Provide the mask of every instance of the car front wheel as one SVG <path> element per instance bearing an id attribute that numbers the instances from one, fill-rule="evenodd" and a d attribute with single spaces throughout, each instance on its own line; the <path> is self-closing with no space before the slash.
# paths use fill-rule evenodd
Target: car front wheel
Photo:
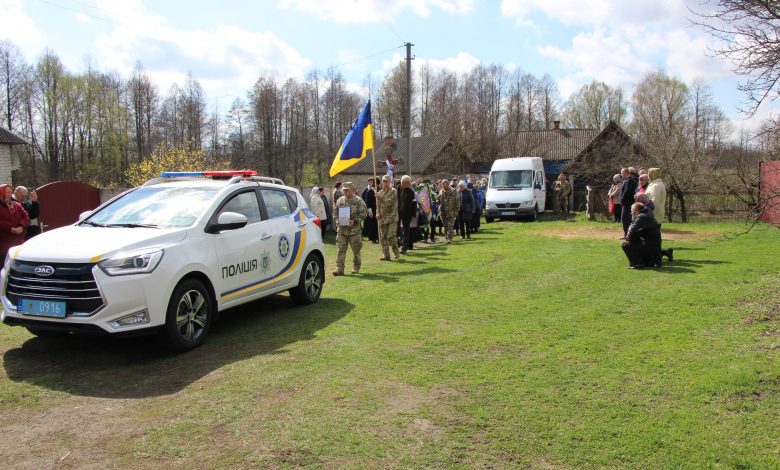
<path id="1" fill-rule="evenodd" d="M 195 279 L 185 279 L 177 286 L 172 295 L 168 305 L 165 328 L 161 333 L 161 339 L 164 345 L 173 350 L 181 352 L 192 349 L 202 344 L 208 334 L 212 320 L 214 306 L 209 289 L 205 287 L 203 283 Z"/>
<path id="2" fill-rule="evenodd" d="M 324 267 L 320 258 L 311 252 L 306 259 L 300 275 L 299 283 L 296 287 L 292 288 L 289 292 L 294 302 L 299 305 L 306 305 L 311 304 L 317 301 L 321 294 L 324 281 Z"/>

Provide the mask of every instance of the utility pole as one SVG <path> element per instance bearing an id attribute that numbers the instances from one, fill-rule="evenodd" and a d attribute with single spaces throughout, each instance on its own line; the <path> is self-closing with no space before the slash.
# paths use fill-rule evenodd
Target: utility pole
<path id="1" fill-rule="evenodd" d="M 412 136 L 411 132 L 412 126 L 411 95 L 412 85 L 411 66 L 411 62 L 413 59 L 411 55 L 411 47 L 414 45 L 410 43 L 406 43 L 406 57 L 407 65 L 406 69 L 407 81 L 407 127 L 406 131 L 408 142 L 409 175 L 412 176 Z"/>

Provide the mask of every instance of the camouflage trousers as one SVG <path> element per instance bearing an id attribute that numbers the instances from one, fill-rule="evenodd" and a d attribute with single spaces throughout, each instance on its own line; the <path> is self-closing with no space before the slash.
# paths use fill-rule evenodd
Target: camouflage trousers
<path id="1" fill-rule="evenodd" d="M 453 217 L 441 217 L 444 232 L 446 240 L 451 241 L 453 237 L 454 230 L 455 218 Z"/>
<path id="2" fill-rule="evenodd" d="M 569 214 L 568 202 L 568 198 L 558 197 L 554 197 L 553 199 L 554 213 L 564 213 Z"/>
<path id="3" fill-rule="evenodd" d="M 380 235 L 379 233 L 382 251 L 385 257 L 390 257 L 390 250 L 392 247 L 393 254 L 397 256 L 399 255 L 399 251 L 397 235 L 397 223 L 385 224 L 383 223 L 379 225 Z"/>
<path id="4" fill-rule="evenodd" d="M 353 234 L 344 234 L 338 231 L 336 238 L 337 254 L 336 261 L 337 271 L 344 271 L 347 246 L 349 246 L 353 253 L 353 267 L 359 270 L 361 266 L 361 256 L 362 240 L 361 233 L 357 232 Z"/>

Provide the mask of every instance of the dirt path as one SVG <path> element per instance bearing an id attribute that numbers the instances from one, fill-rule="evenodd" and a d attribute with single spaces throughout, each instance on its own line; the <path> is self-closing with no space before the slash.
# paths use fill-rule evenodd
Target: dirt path
<path id="1" fill-rule="evenodd" d="M 82 397 L 71 397 L 49 408 L 37 410 L 19 409 L 0 414 L 0 432 L 7 439 L 0 457 L 0 468 L 38 469 L 59 468 L 89 468 L 100 469 L 113 468 L 123 444 L 131 442 L 145 432 L 138 424 L 137 400 Z"/>
<path id="2" fill-rule="evenodd" d="M 573 222 L 564 228 L 548 227 L 537 229 L 532 232 L 534 234 L 565 239 L 571 239 L 584 238 L 606 240 L 619 240 L 622 235 L 621 227 L 617 224 L 610 225 L 581 223 Z M 722 234 L 716 231 L 704 231 L 698 228 L 696 231 L 680 229 L 662 229 L 663 240 L 699 242 L 712 241 Z"/>

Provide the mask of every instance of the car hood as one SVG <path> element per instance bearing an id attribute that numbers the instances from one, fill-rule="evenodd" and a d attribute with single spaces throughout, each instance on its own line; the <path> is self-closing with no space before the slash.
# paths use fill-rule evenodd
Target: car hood
<path id="1" fill-rule="evenodd" d="M 12 257 L 30 261 L 53 262 L 97 262 L 121 252 L 127 252 L 150 247 L 163 247 L 182 240 L 186 237 L 187 229 L 121 228 L 108 228 L 72 225 L 53 230 L 32 238 L 20 246 L 10 251 Z"/>

